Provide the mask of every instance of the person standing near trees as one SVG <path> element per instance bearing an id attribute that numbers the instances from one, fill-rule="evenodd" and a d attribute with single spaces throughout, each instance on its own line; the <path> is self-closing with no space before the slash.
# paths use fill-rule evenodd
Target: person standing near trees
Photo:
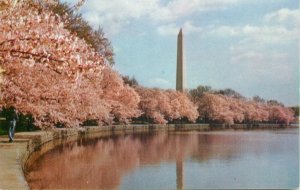
<path id="1" fill-rule="evenodd" d="M 8 114 L 9 128 L 8 134 L 9 138 L 9 142 L 13 142 L 14 138 L 14 135 L 16 127 L 17 121 L 19 118 L 18 119 L 18 115 L 15 110 L 14 108 L 11 113 L 12 114 Z"/>

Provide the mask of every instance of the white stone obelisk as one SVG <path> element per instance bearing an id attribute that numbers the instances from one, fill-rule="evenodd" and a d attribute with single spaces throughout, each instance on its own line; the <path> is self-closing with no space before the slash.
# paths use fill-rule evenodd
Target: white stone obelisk
<path id="1" fill-rule="evenodd" d="M 177 67 L 176 84 L 176 90 L 179 91 L 183 92 L 185 88 L 185 71 L 184 54 L 184 39 L 182 29 L 180 29 L 177 40 Z"/>

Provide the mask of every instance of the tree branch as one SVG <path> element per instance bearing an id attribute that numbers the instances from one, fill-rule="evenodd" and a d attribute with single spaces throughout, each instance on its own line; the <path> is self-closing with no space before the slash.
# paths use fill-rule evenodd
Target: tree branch
<path id="1" fill-rule="evenodd" d="M 40 59 L 43 58 L 48 59 L 52 61 L 60 62 L 64 62 L 64 60 L 61 60 L 54 58 L 51 56 L 48 57 L 48 55 L 39 54 L 35 53 L 22 51 L 16 50 L 1 50 L 0 48 L 0 52 L 5 52 L 18 53 L 28 55 L 30 55 L 34 57 L 40 57 Z M 23 57 L 26 58 L 31 58 L 29 57 Z M 14 56 L 13 54 L 12 56 Z"/>

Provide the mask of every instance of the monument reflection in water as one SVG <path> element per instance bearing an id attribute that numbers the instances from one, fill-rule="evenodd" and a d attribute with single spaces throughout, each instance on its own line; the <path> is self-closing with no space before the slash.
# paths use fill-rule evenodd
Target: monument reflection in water
<path id="1" fill-rule="evenodd" d="M 47 153 L 36 162 L 29 170 L 26 177 L 31 188 L 45 188 L 108 189 L 176 189 L 239 188 L 296 188 L 299 184 L 299 148 L 298 129 L 288 129 L 286 130 L 262 131 L 226 131 L 202 133 L 198 132 L 174 133 L 155 133 L 120 135 L 107 138 L 83 139 L 75 142 L 63 144 Z"/>

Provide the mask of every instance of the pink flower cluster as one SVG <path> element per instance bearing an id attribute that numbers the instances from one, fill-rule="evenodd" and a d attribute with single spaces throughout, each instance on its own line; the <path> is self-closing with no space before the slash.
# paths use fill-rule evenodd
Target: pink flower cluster
<path id="1" fill-rule="evenodd" d="M 265 122 L 284 123 L 288 124 L 294 120 L 294 115 L 293 111 L 285 107 L 278 105 L 270 105 L 265 103 L 261 103 L 253 101 L 248 101 L 246 100 L 233 98 L 222 95 L 206 93 L 197 100 L 198 109 L 201 119 L 212 121 L 230 124 L 237 123 L 246 123 Z"/>
<path id="2" fill-rule="evenodd" d="M 36 125 L 42 128 L 52 126 L 56 123 L 60 123 L 64 124 L 68 127 L 74 127 L 87 120 L 97 120 L 100 122 L 110 123 L 116 120 L 127 122 L 128 118 L 139 116 L 140 112 L 138 109 L 139 97 L 137 93 L 132 88 L 125 84 L 119 74 L 112 70 L 109 66 L 104 63 L 104 58 L 82 40 L 73 35 L 64 28 L 64 24 L 61 20 L 59 16 L 45 10 L 41 11 L 39 7 L 24 3 L 19 3 L 13 8 L 4 10 L 0 12 L 0 66 L 5 72 L 1 86 L 1 100 L 3 108 L 12 106 L 24 114 L 31 114 L 34 118 Z"/>
<path id="3" fill-rule="evenodd" d="M 141 102 L 140 100 L 139 107 L 140 109 L 147 118 L 152 118 L 155 123 L 159 123 L 164 124 L 171 120 L 178 119 L 187 118 L 190 122 L 195 122 L 198 117 L 198 114 L 196 105 L 192 103 L 188 97 L 185 93 L 178 92 L 174 90 L 148 89 L 150 88 L 138 87 L 135 89 L 140 96 Z"/>

